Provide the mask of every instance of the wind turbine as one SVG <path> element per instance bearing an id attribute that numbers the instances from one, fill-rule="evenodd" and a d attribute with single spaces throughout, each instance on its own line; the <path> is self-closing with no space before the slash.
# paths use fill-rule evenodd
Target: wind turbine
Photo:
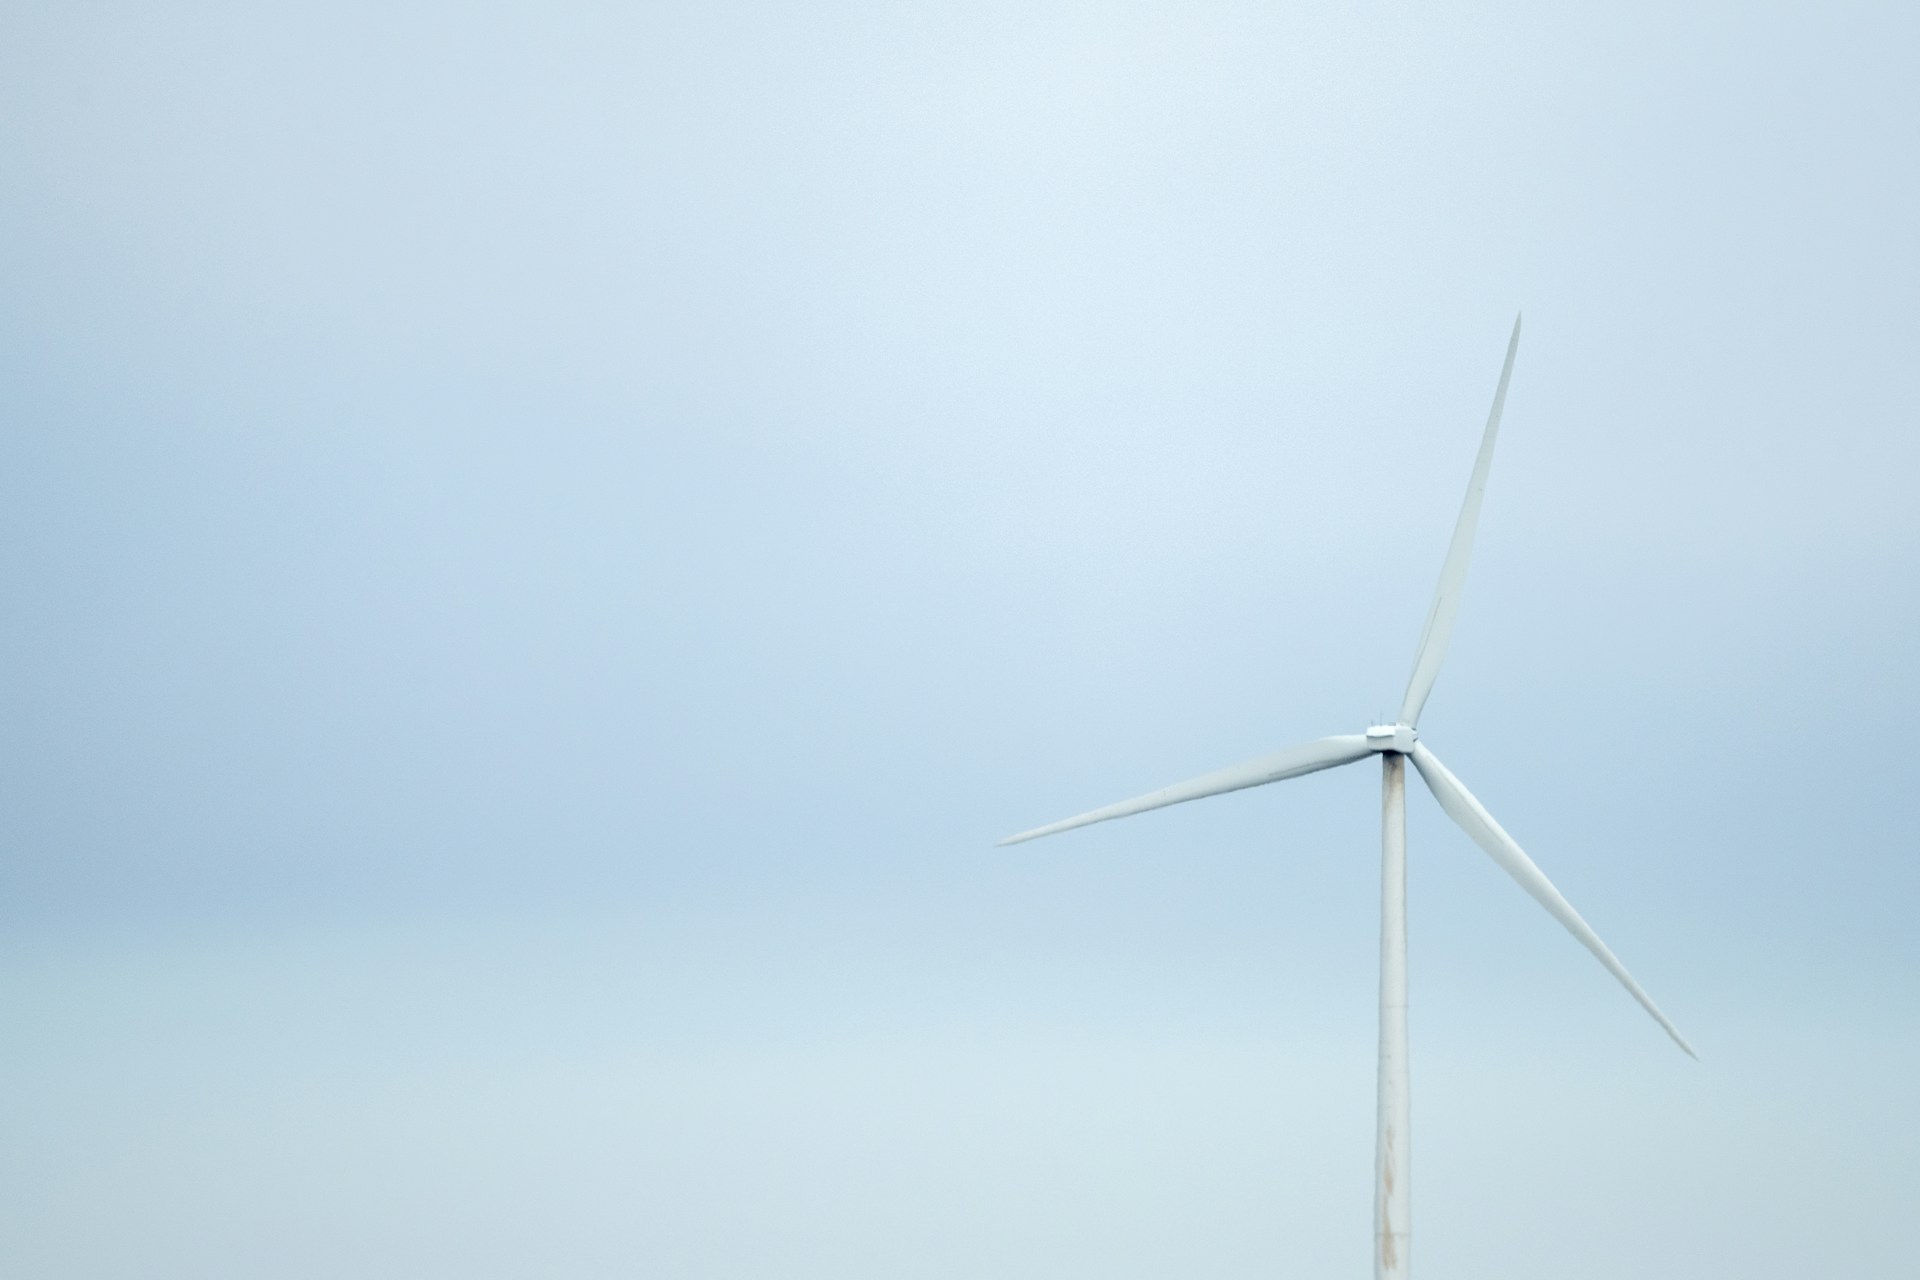
<path id="1" fill-rule="evenodd" d="M 1417 722 L 1440 670 L 1457 612 L 1521 330 L 1517 316 L 1484 433 L 1397 721 L 1284 749 L 1128 800 L 1012 836 L 998 843 L 1004 846 L 1158 808 L 1296 777 L 1379 755 L 1383 765 L 1383 869 L 1377 1133 L 1374 1197 L 1374 1264 L 1376 1280 L 1404 1280 L 1409 1274 L 1410 1219 L 1405 800 L 1405 765 L 1409 757 L 1443 810 L 1515 881 L 1585 946 L 1690 1057 L 1694 1051 L 1610 950 L 1503 828 L 1419 737 Z"/>

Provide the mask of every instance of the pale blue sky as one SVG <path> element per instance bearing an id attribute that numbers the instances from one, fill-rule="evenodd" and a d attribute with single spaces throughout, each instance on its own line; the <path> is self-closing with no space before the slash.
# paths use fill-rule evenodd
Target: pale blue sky
<path id="1" fill-rule="evenodd" d="M 1459 629 L 1422 731 L 1623 957 L 1702 1053 L 1695 1065 L 1418 793 L 1412 802 L 1416 1254 L 1426 1275 L 1773 1277 L 1896 1273 L 1920 1175 L 1917 849 L 1906 809 L 1920 544 L 1915 18 L 1892 5 L 1300 8 L 1257 4 L 746 5 L 9 5 L 0 47 L 0 937 L 0 1274 L 40 1277 L 1225 1277 L 1364 1273 L 1371 1152 L 1378 777 L 1365 766 L 1001 851 L 993 838 L 1303 738 L 1358 729 L 1397 705 L 1515 309 L 1528 320 Z"/>

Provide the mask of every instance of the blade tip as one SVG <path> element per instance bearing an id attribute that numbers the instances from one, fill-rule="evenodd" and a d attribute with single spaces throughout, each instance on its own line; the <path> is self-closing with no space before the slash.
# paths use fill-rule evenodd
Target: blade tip
<path id="1" fill-rule="evenodd" d="M 1697 1062 L 1701 1060 L 1699 1056 L 1690 1044 L 1671 1023 L 1661 1016 L 1657 1020 L 1673 1042 L 1690 1058 Z"/>

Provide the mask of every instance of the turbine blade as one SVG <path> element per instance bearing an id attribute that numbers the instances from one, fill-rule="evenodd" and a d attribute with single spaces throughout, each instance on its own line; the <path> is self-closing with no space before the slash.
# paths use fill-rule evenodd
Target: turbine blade
<path id="1" fill-rule="evenodd" d="M 1416 660 L 1398 720 L 1410 726 L 1415 726 L 1437 677 L 1450 639 L 1467 572 L 1478 519 L 1521 330 L 1521 319 L 1517 314 L 1481 444 L 1416 655 Z"/>
<path id="2" fill-rule="evenodd" d="M 1143 795 L 1002 839 L 998 844 L 1004 846 L 1166 806 L 1274 782 L 1353 762 L 1371 753 L 1364 735 L 1342 735 L 1288 748 Z"/>
<path id="3" fill-rule="evenodd" d="M 1517 844 L 1424 743 L 1416 743 L 1411 754 L 1417 769 L 1445 812 L 1517 882 L 1596 957 L 1690 1057 L 1698 1056 L 1606 945 Z"/>

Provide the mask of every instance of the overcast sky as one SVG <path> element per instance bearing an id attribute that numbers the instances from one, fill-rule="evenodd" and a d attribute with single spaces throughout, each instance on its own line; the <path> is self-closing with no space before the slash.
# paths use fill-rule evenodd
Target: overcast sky
<path id="1" fill-rule="evenodd" d="M 9 4 L 0 19 L 0 1273 L 56 1280 L 629 1277 L 993 1280 L 1365 1274 L 1369 1233 L 1378 904 L 1378 768 L 1359 766 L 1001 851 L 994 838 L 1299 740 L 1358 729 L 1396 709 L 1516 310 L 1527 320 L 1459 627 L 1421 731 L 1608 940 L 1702 1054 L 1694 1064 L 1416 789 L 1411 801 L 1415 1251 L 1424 1275 L 1785 1279 L 1901 1272 L 1920 1175 L 1920 955 L 1911 762 L 1920 615 L 1920 184 L 1914 14 L 1896 5 L 1295 6 L 1251 3 Z"/>

